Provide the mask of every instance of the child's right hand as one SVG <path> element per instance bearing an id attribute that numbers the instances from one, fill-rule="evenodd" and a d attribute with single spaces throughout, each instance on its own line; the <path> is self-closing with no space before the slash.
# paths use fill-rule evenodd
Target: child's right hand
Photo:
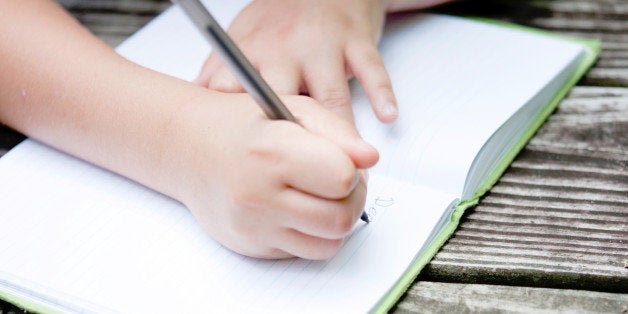
<path id="1" fill-rule="evenodd" d="M 224 245 L 241 254 L 264 258 L 286 258 L 294 256 L 311 259 L 327 259 L 336 253 L 362 212 L 366 195 L 366 182 L 358 169 L 368 168 L 377 162 L 378 152 L 363 141 L 351 125 L 324 108 L 311 98 L 299 96 L 283 98 L 301 125 L 287 121 L 269 120 L 247 94 L 224 94 L 216 92 L 204 92 L 212 98 L 196 97 L 181 111 L 180 119 L 173 123 L 170 140 L 175 148 L 169 154 L 173 158 L 166 158 L 180 187 L 179 200 L 183 201 L 210 235 Z"/>
<path id="2" fill-rule="evenodd" d="M 309 98 L 295 96 L 284 99 L 302 125 L 286 121 L 270 121 L 247 94 L 223 94 L 140 67 L 119 56 L 83 29 L 53 1 L 0 1 L 0 116 L 0 122 L 44 143 L 122 175 L 183 202 L 212 236 L 227 247 L 246 255 L 270 258 L 296 256 L 319 259 L 330 257 L 335 253 L 359 216 L 365 199 L 365 184 L 362 180 L 354 189 L 352 183 L 358 169 L 368 168 L 378 160 L 377 151 L 360 140 L 354 128 Z M 24 21 L 28 27 L 12 27 Z"/>

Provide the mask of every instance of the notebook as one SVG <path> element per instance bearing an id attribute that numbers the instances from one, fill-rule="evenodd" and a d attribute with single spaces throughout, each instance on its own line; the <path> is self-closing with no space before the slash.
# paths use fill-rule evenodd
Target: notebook
<path id="1" fill-rule="evenodd" d="M 36 312 L 123 312 L 127 313 L 192 312 L 287 312 L 346 313 L 383 312 L 389 310 L 453 232 L 464 210 L 474 205 L 495 182 L 568 91 L 593 63 L 600 48 L 597 42 L 564 38 L 525 28 L 488 21 L 440 15 L 411 13 L 390 17 L 380 47 L 398 98 L 400 117 L 392 126 L 378 123 L 359 84 L 350 82 L 356 122 L 363 137 L 378 148 L 381 160 L 371 171 L 365 210 L 372 223 L 358 222 L 338 254 L 329 260 L 261 260 L 234 254 L 208 236 L 182 204 L 122 177 L 29 139 L 23 142 L 0 159 L 0 298 Z M 173 6 L 121 45 L 116 51 L 134 62 L 186 80 L 194 78 L 210 49 L 179 8 Z M 205 3 L 225 27 L 247 0 L 211 1 Z"/>

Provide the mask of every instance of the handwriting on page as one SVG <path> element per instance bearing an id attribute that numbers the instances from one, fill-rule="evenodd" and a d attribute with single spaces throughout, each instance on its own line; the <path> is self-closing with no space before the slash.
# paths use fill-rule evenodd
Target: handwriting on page
<path id="1" fill-rule="evenodd" d="M 378 196 L 368 208 L 366 211 L 368 217 L 371 222 L 375 221 L 377 216 L 378 212 L 385 208 L 392 206 L 396 203 L 393 197 L 382 197 Z"/>

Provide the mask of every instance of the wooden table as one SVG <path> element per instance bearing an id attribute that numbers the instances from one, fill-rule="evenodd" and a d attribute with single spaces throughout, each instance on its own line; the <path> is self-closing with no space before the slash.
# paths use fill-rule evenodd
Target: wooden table
<path id="1" fill-rule="evenodd" d="M 628 313 L 628 187 L 628 0 L 539 0 L 535 1 L 495 0 L 460 2 L 434 10 L 439 12 L 496 18 L 566 34 L 602 39 L 602 53 L 596 65 L 578 84 L 517 158 L 498 183 L 475 208 L 468 210 L 455 234 L 440 251 L 397 305 L 394 311 L 403 313 L 434 312 L 568 311 Z M 171 4 L 164 0 L 61 0 L 63 4 L 86 26 L 111 46 L 115 46 Z M 23 136 L 5 129 L 0 129 L 0 155 L 20 141 Z M 20 311 L 0 300 L 0 314 Z"/>

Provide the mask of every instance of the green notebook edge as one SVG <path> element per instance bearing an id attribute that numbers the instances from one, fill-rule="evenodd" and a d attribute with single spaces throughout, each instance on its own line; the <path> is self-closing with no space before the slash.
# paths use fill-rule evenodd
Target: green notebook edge
<path id="1" fill-rule="evenodd" d="M 497 181 L 512 162 L 519 152 L 523 148 L 570 90 L 595 62 L 602 46 L 598 40 L 577 38 L 553 33 L 543 30 L 506 22 L 484 18 L 471 17 L 471 19 L 486 23 L 557 38 L 583 44 L 587 49 L 586 55 L 576 70 L 532 124 L 507 155 L 475 194 L 472 200 L 462 201 L 457 205 L 452 214 L 450 221 L 444 229 L 440 232 L 424 254 L 418 258 L 397 283 L 372 311 L 376 313 L 383 313 L 388 312 L 405 292 L 424 267 L 428 264 L 438 251 L 453 234 L 457 227 L 462 216 L 466 209 L 476 205 L 482 195 L 488 191 Z M 37 313 L 61 313 L 55 309 L 40 302 L 11 293 L 8 289 L 0 287 L 0 299 L 10 303 L 25 310 Z"/>
<path id="2" fill-rule="evenodd" d="M 17 307 L 26 311 L 37 313 L 63 313 L 55 309 L 40 302 L 24 297 L 11 293 L 8 289 L 4 290 L 0 287 L 0 299 L 9 303 Z"/>
<path id="3" fill-rule="evenodd" d="M 481 197 L 494 186 L 518 154 L 527 144 L 538 130 L 555 110 L 560 102 L 593 65 L 596 61 L 601 49 L 601 41 L 593 39 L 586 39 L 553 33 L 549 31 L 493 19 L 478 17 L 466 17 L 469 19 L 489 24 L 541 35 L 577 43 L 582 44 L 585 49 L 585 54 L 581 62 L 565 83 L 558 91 L 502 160 L 475 193 L 471 200 L 462 200 L 454 209 L 450 221 L 435 238 L 422 256 L 419 256 L 390 291 L 373 309 L 372 313 L 387 313 L 393 307 L 413 282 L 422 270 L 432 259 L 440 249 L 453 234 L 457 228 L 461 218 L 467 209 L 478 204 Z"/>

